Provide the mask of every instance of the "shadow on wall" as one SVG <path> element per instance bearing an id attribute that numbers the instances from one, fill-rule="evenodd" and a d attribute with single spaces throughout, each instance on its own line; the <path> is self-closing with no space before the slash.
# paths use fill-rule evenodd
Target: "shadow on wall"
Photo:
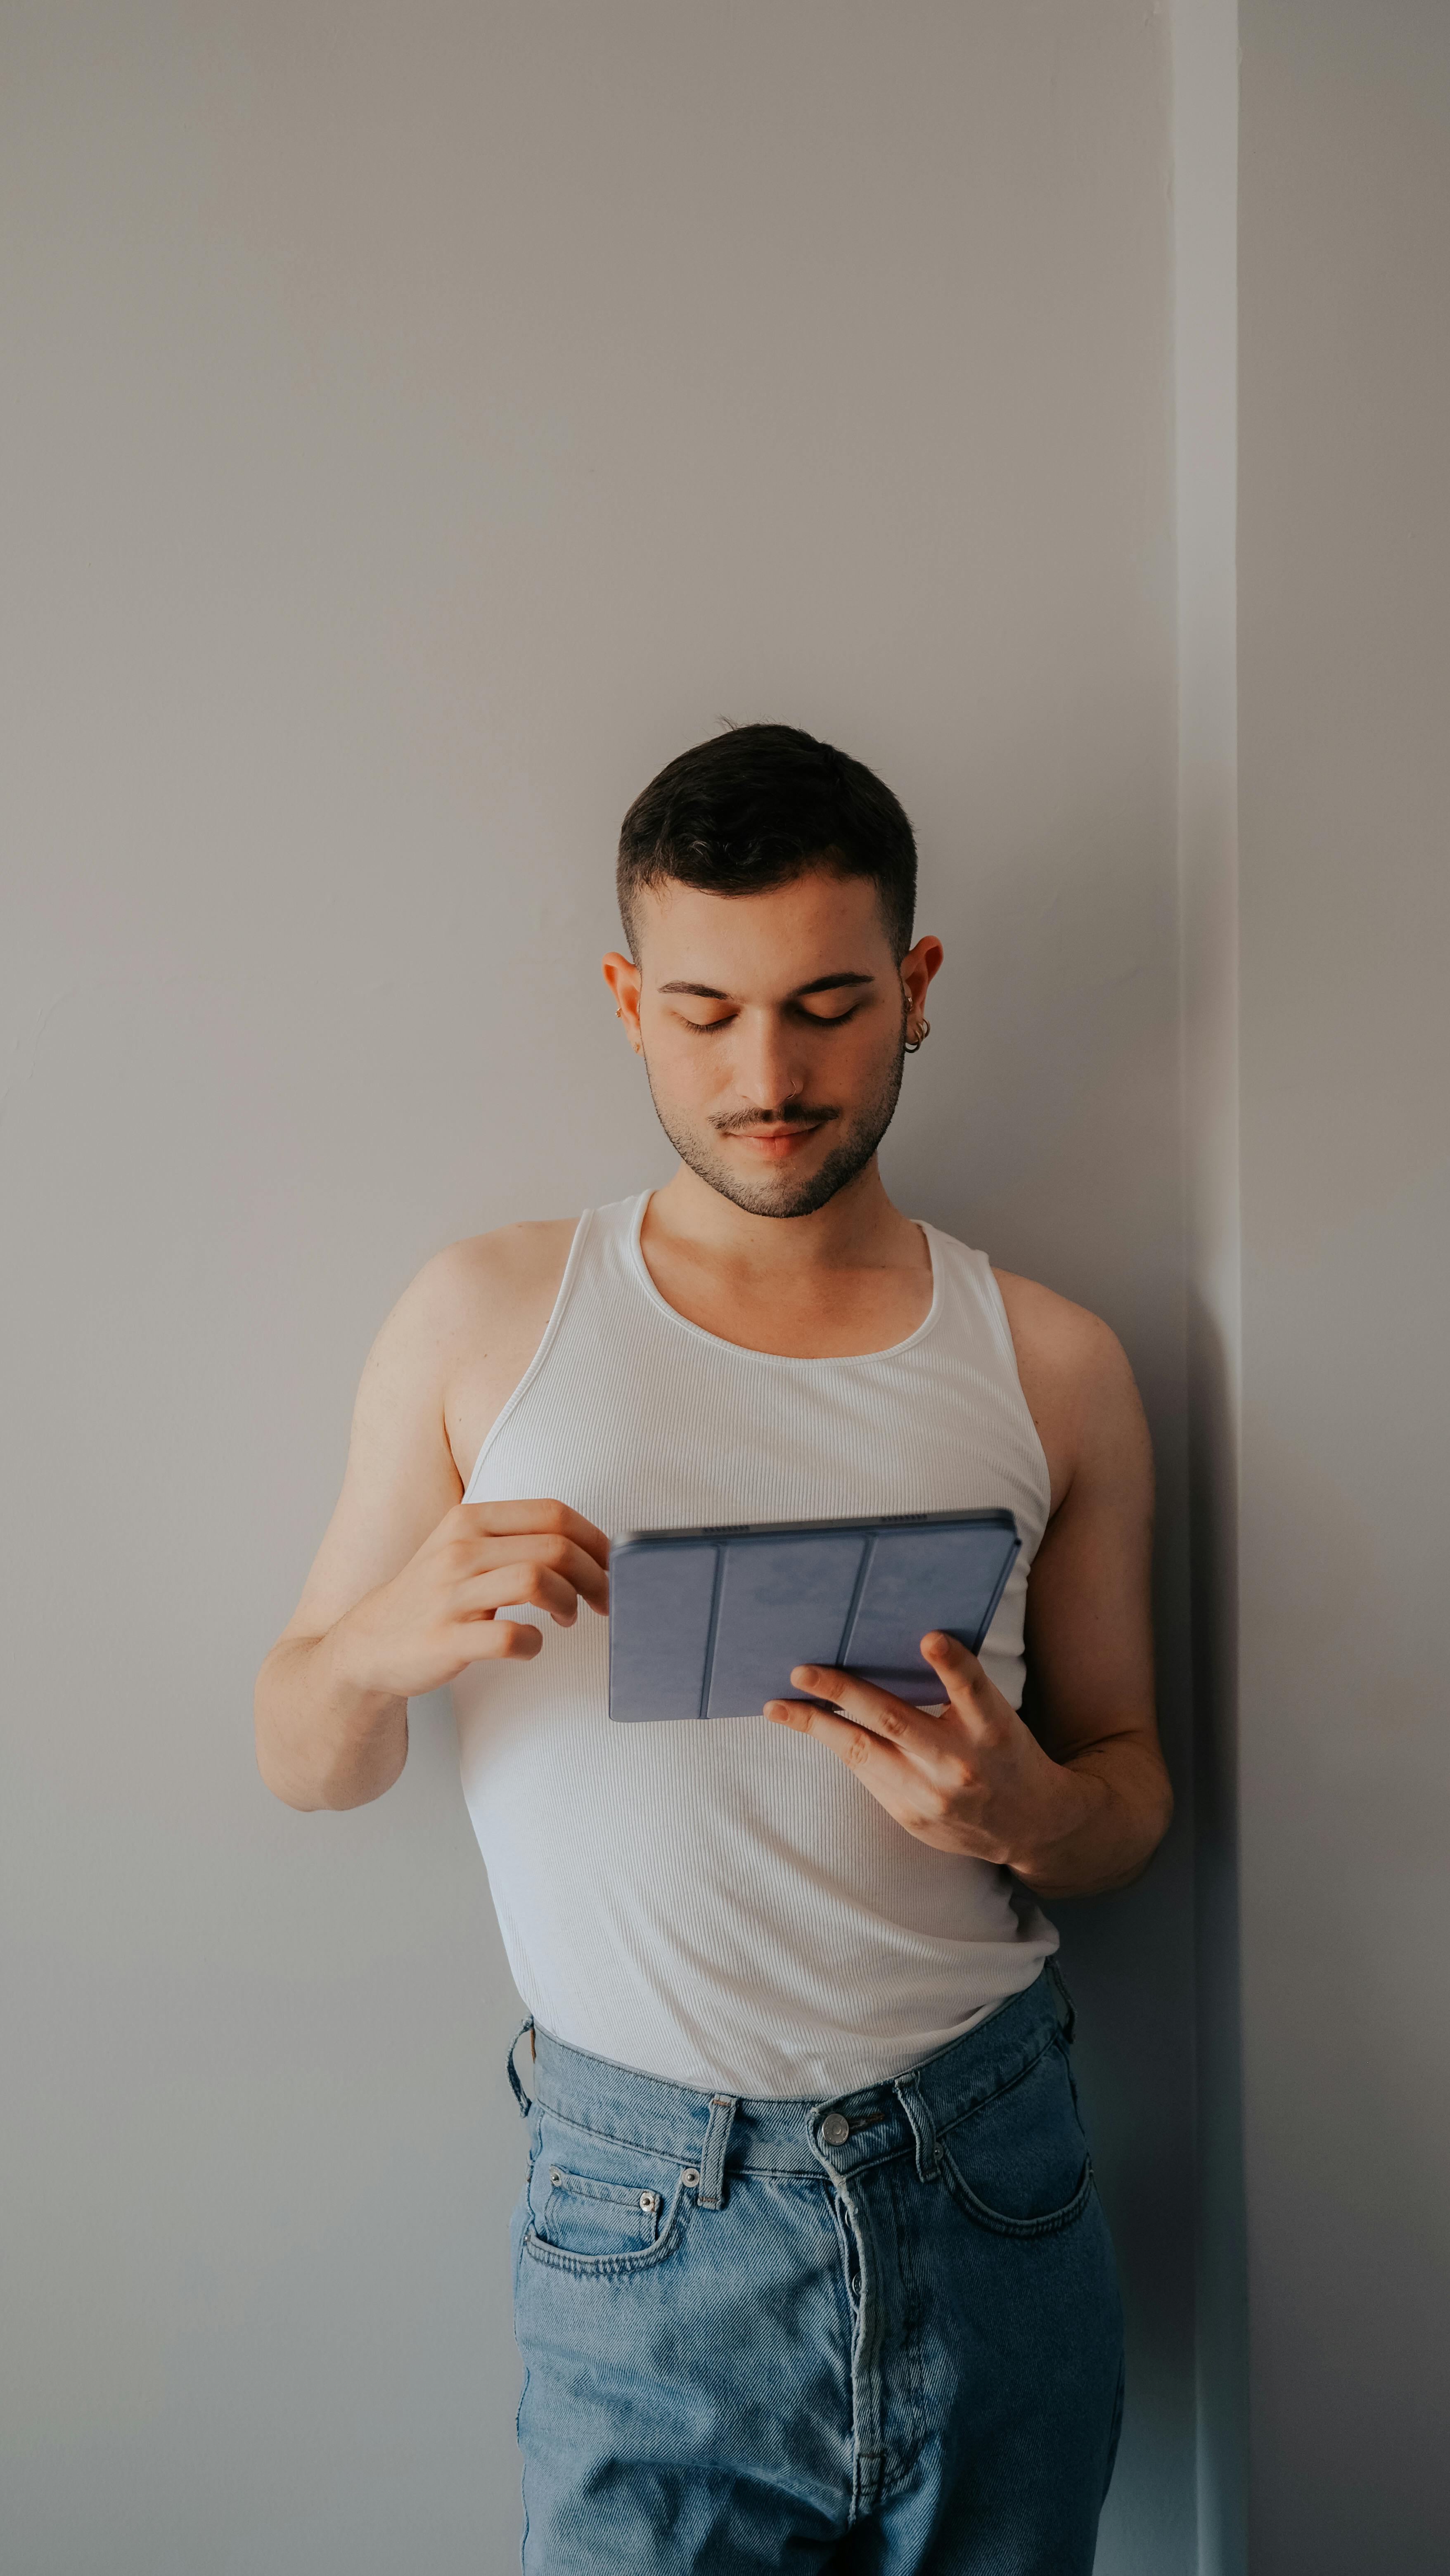
<path id="1" fill-rule="evenodd" d="M 1239 2576 L 1246 2564 L 1248 2445 L 1247 2227 L 1245 2198 L 1238 1841 L 1238 1542 L 1236 1405 L 1229 1357 L 1219 1323 L 1195 1289 L 1188 1300 L 1190 1614 L 1192 1649 L 1195 1954 L 1197 2019 L 1196 2156 L 1199 2561 L 1203 2576 Z"/>

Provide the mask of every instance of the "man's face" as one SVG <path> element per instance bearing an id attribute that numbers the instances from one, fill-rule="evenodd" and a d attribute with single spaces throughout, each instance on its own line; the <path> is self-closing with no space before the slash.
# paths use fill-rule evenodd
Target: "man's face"
<path id="1" fill-rule="evenodd" d="M 753 1214 L 785 1218 L 813 1213 L 868 1165 L 896 1107 L 909 1007 L 917 1007 L 941 954 L 938 942 L 924 939 L 897 965 L 871 882 L 817 869 L 766 893 L 728 898 L 672 883 L 640 895 L 636 925 L 639 965 L 615 955 L 604 966 L 627 1027 L 643 1053 L 657 1114 L 681 1160 L 724 1197 Z"/>

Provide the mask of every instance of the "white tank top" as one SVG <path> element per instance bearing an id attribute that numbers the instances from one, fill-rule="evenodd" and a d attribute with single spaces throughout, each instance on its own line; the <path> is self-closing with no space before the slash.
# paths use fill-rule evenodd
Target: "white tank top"
<path id="1" fill-rule="evenodd" d="M 607 1623 L 584 1607 L 570 1630 L 527 1608 L 507 1614 L 541 1626 L 544 1648 L 529 1664 L 474 1663 L 453 1684 L 463 1782 L 517 1990 L 541 2026 L 565 2042 L 656 2077 L 751 2097 L 819 2096 L 885 2080 L 943 2047 L 1034 1979 L 1058 1935 L 1006 1869 L 930 1847 L 908 1833 L 825 1747 L 760 1715 L 628 1725 L 607 1716 Z M 1026 1575 L 1049 1515 L 1049 1471 L 1019 1382 L 1008 1322 L 987 1256 L 924 1224 L 934 1279 L 929 1313 L 911 1336 L 886 1350 L 854 1357 L 786 1358 L 732 1345 L 680 1316 L 654 1288 L 639 1246 L 648 1192 L 581 1217 L 549 1324 L 527 1371 L 482 1444 L 464 1499 L 561 1498 L 614 1537 L 632 1529 L 1001 1506 L 1013 1511 L 1024 1544 L 982 1650 L 986 1670 L 1015 1707 L 1021 1703 Z"/>

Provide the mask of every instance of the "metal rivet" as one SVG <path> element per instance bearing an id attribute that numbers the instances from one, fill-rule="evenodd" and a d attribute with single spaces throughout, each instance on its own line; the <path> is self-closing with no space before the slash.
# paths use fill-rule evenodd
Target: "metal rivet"
<path id="1" fill-rule="evenodd" d="M 647 2212 L 653 2210 L 656 2205 L 656 2196 L 651 2190 L 640 2193 L 640 2206 L 642 2210 Z"/>
<path id="2" fill-rule="evenodd" d="M 837 2146 L 845 2142 L 850 2133 L 850 2121 L 845 2115 L 837 2111 L 829 2114 L 822 2123 L 821 2134 L 824 2142 L 831 2146 Z"/>
<path id="3" fill-rule="evenodd" d="M 561 2170 L 557 2168 L 553 2168 L 550 2175 L 551 2183 L 557 2187 L 563 2182 L 563 2176 Z"/>
<path id="4" fill-rule="evenodd" d="M 691 2168 L 685 2168 L 682 2174 L 682 2180 L 685 2185 L 690 2186 L 698 2185 L 699 2180 L 699 2174 L 697 2169 Z"/>

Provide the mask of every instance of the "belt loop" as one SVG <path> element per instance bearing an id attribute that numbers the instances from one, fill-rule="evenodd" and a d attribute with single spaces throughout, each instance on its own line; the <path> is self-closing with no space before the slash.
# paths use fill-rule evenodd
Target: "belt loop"
<path id="1" fill-rule="evenodd" d="M 1072 1998 L 1055 1957 L 1049 1955 L 1045 1961 L 1045 1971 L 1065 2009 L 1065 2018 L 1058 2016 L 1060 2028 L 1066 2043 L 1070 2045 L 1074 2038 L 1076 2023 L 1075 2009 Z"/>
<path id="2" fill-rule="evenodd" d="M 516 2072 L 514 2062 L 514 2050 L 526 2030 L 530 2034 L 531 2062 L 535 2054 L 533 2043 L 534 2017 L 530 2012 L 515 2032 L 510 2044 L 506 2062 L 509 2080 L 517 2100 L 521 2116 L 527 2116 L 531 2106 L 531 2098 L 525 2091 Z"/>
<path id="3" fill-rule="evenodd" d="M 718 2095 L 711 2097 L 711 2110 L 701 2160 L 697 2207 L 718 2208 L 724 2203 L 724 2161 L 731 2128 L 737 2105 L 737 2097 Z"/>
<path id="4" fill-rule="evenodd" d="M 941 2152 L 930 2111 L 920 2092 L 918 2071 L 911 2070 L 893 2080 L 893 2087 L 903 2107 L 915 2138 L 916 2168 L 919 2179 L 925 2183 L 935 2182 L 939 2177 Z"/>

